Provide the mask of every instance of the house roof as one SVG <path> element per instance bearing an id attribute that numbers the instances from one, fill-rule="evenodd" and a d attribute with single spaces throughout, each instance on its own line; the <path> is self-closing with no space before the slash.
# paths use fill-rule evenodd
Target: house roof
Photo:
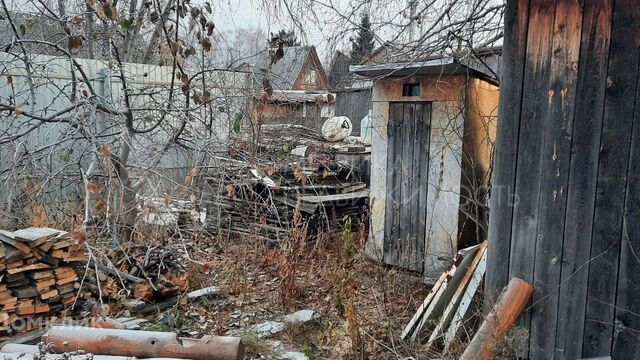
<path id="1" fill-rule="evenodd" d="M 269 102 L 290 103 L 317 103 L 321 99 L 323 103 L 331 103 L 335 98 L 335 94 L 328 93 L 324 92 L 320 93 L 312 93 L 304 91 L 296 90 L 288 90 L 284 91 L 278 90 L 274 90 L 273 94 L 269 97 Z M 256 94 L 255 99 L 259 98 Z"/>
<path id="2" fill-rule="evenodd" d="M 427 75 L 445 75 L 468 74 L 482 79 L 494 84 L 499 83 L 490 69 L 485 65 L 478 61 L 466 61 L 460 60 L 450 57 L 441 58 L 423 61 L 361 65 L 354 65 L 350 66 L 350 71 L 355 74 L 372 78 L 395 77 L 401 77 Z"/>
<path id="3" fill-rule="evenodd" d="M 330 69 L 328 75 L 329 85 L 331 90 L 339 89 L 348 86 L 352 82 L 353 74 L 349 72 L 349 67 L 352 63 L 352 60 L 349 56 L 337 50 L 332 60 Z"/>
<path id="4" fill-rule="evenodd" d="M 271 60 L 268 51 L 264 51 L 257 61 L 256 66 L 260 71 L 269 73 L 268 77 L 274 90 L 292 90 L 297 79 L 304 65 L 307 61 L 309 57 L 315 55 L 315 47 L 311 46 L 299 46 L 295 47 L 287 47 L 283 48 L 284 52 L 283 58 L 278 61 L 269 68 Z M 277 49 L 271 49 L 275 51 Z"/>

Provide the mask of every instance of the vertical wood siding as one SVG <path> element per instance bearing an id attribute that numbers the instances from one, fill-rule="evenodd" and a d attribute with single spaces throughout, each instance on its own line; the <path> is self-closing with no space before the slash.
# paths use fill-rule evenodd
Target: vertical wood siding
<path id="1" fill-rule="evenodd" d="M 635 0 L 519 0 L 508 2 L 505 23 L 505 47 L 503 60 L 498 134 L 492 190 L 487 281 L 487 296 L 494 297 L 512 276 L 518 276 L 534 284 L 534 296 L 526 313 L 521 317 L 519 325 L 530 331 L 524 355 L 534 359 L 570 359 L 607 355 L 613 355 L 615 359 L 631 358 L 640 352 L 640 301 L 640 195 L 640 87 L 638 81 L 640 62 L 640 11 Z"/>
<path id="2" fill-rule="evenodd" d="M 361 135 L 361 121 L 368 113 L 372 108 L 371 89 L 363 89 L 361 90 L 357 90 L 341 91 L 336 93 L 335 114 L 337 116 L 347 116 L 351 120 L 353 127 L 353 135 Z"/>

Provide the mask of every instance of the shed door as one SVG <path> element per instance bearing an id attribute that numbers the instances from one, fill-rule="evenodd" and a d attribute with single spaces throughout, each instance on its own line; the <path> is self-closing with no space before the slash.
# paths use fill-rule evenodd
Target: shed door
<path id="1" fill-rule="evenodd" d="M 431 113 L 431 103 L 390 103 L 388 127 L 387 188 L 385 220 L 385 234 L 384 255 L 386 263 L 417 271 L 422 271 L 424 257 L 426 222 L 427 175 L 429 156 Z"/>

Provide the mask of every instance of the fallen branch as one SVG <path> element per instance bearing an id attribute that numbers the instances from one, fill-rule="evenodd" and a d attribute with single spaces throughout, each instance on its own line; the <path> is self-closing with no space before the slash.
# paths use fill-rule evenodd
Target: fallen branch
<path id="1" fill-rule="evenodd" d="M 121 277 L 134 283 L 142 283 L 147 282 L 147 280 L 140 278 L 124 272 L 118 270 L 114 268 L 105 266 L 103 265 L 97 264 L 97 267 L 99 270 L 112 275 Z"/>

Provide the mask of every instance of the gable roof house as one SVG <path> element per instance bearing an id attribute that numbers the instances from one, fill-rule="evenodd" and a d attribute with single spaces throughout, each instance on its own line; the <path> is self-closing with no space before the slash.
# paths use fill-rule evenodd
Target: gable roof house
<path id="1" fill-rule="evenodd" d="M 257 91 L 254 95 L 251 104 L 251 116 L 260 123 L 273 124 L 283 123 L 301 125 L 314 130 L 320 130 L 323 122 L 334 114 L 333 109 L 335 96 L 329 92 L 329 86 L 327 77 L 314 46 L 283 47 L 284 56 L 271 65 L 271 55 L 276 49 L 260 53 L 253 70 L 253 77 Z M 268 98 L 264 97 L 263 80 L 265 76 L 268 80 L 273 92 Z"/>

